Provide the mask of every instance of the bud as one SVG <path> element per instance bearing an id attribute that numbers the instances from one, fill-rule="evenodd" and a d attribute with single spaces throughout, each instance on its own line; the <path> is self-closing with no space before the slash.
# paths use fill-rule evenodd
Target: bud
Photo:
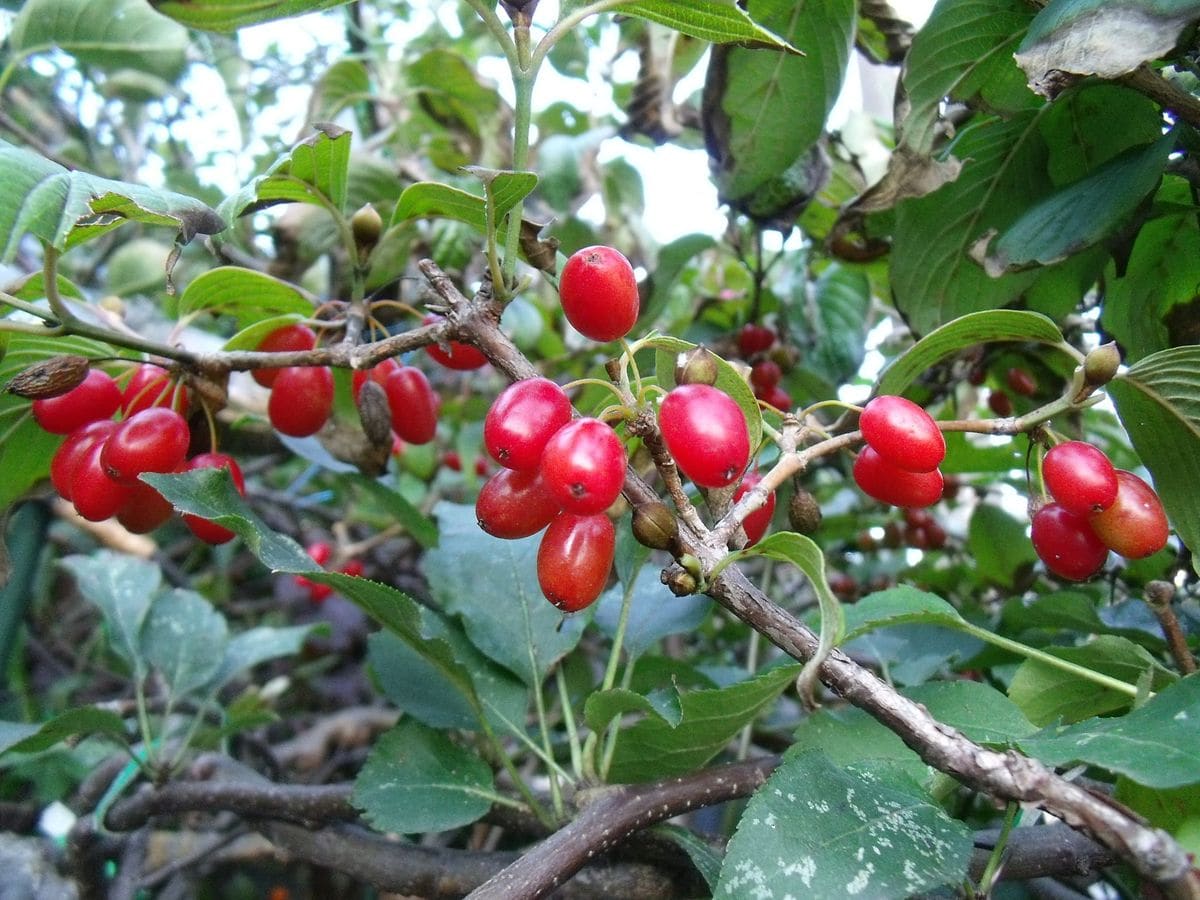
<path id="1" fill-rule="evenodd" d="M 383 220 L 379 213 L 370 204 L 366 204 L 353 214 L 350 224 L 355 243 L 363 253 L 369 252 L 378 242 L 383 230 Z"/>
<path id="2" fill-rule="evenodd" d="M 27 368 L 16 375 L 9 381 L 6 387 L 7 392 L 29 399 L 50 399 L 66 393 L 82 383 L 87 376 L 90 366 L 90 360 L 86 357 L 78 355 L 59 355 L 42 361 Z"/>
<path id="3" fill-rule="evenodd" d="M 643 545 L 652 549 L 671 550 L 674 546 L 678 536 L 678 524 L 674 516 L 665 504 L 657 501 L 640 504 L 633 510 L 632 529 L 635 539 Z"/>
<path id="4" fill-rule="evenodd" d="M 673 565 L 663 570 L 660 579 L 675 596 L 687 596 L 695 593 L 698 589 L 698 581 L 690 572 L 678 565 Z"/>
<path id="5" fill-rule="evenodd" d="M 392 448 L 392 421 L 391 412 L 385 389 L 375 381 L 369 378 L 363 384 L 356 401 L 356 405 L 364 433 L 371 446 Z"/>
<path id="6" fill-rule="evenodd" d="M 802 535 L 810 535 L 818 529 L 822 520 L 822 513 L 818 502 L 811 492 L 798 488 L 790 502 L 788 511 L 791 528 Z"/>
<path id="7" fill-rule="evenodd" d="M 1086 355 L 1083 366 L 1085 383 L 1091 387 L 1099 387 L 1108 383 L 1116 374 L 1121 362 L 1120 353 L 1114 341 L 1095 348 Z"/>
<path id="8" fill-rule="evenodd" d="M 674 376 L 677 385 L 700 384 L 711 386 L 715 384 L 718 374 L 716 356 L 704 346 L 698 346 L 689 351 L 681 352 L 677 357 Z"/>

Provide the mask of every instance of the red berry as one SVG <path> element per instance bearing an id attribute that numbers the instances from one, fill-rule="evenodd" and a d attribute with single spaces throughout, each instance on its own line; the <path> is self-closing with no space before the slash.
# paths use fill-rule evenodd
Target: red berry
<path id="1" fill-rule="evenodd" d="M 792 399 L 790 395 L 778 385 L 777 385 L 760 394 L 756 392 L 756 398 L 766 404 L 782 412 L 786 412 L 790 410 L 792 406 Z"/>
<path id="2" fill-rule="evenodd" d="M 1036 553 L 1050 571 L 1063 578 L 1075 581 L 1083 581 L 1093 576 L 1103 565 L 1108 553 L 1108 548 L 1092 529 L 1086 517 L 1071 512 L 1056 502 L 1045 504 L 1033 517 L 1031 537 Z"/>
<path id="3" fill-rule="evenodd" d="M 129 498 L 116 514 L 117 521 L 129 531 L 136 534 L 149 533 L 162 525 L 169 519 L 174 510 L 171 504 L 154 488 L 148 484 L 139 481 L 131 486 Z"/>
<path id="4" fill-rule="evenodd" d="M 401 366 L 389 376 L 384 386 L 391 412 L 393 430 L 403 441 L 413 444 L 426 444 L 435 437 L 440 406 L 440 397 L 432 388 L 423 372 L 412 366 Z"/>
<path id="5" fill-rule="evenodd" d="M 180 414 L 166 407 L 152 407 L 134 414 L 122 421 L 107 439 L 101 459 L 106 471 L 115 481 L 130 485 L 137 481 L 140 474 L 147 472 L 164 473 L 176 471 L 184 461 L 190 441 L 190 433 L 186 422 Z"/>
<path id="6" fill-rule="evenodd" d="M 314 604 L 320 604 L 333 593 L 333 589 L 327 585 L 314 582 L 302 575 L 296 575 L 293 580 L 299 586 L 308 591 L 310 601 Z M 327 542 L 320 541 L 309 544 L 306 548 L 308 555 L 320 566 L 324 567 L 332 553 L 332 548 Z"/>
<path id="7" fill-rule="evenodd" d="M 549 379 L 539 377 L 515 382 L 507 387 L 499 394 L 487 413 L 484 423 L 484 442 L 489 454 L 504 467 L 517 470 L 537 469 L 546 444 L 555 433 L 571 420 L 572 406 L 562 388 Z"/>
<path id="8" fill-rule="evenodd" d="M 608 246 L 591 246 L 577 251 L 565 263 L 560 276 L 559 292 L 563 310 L 568 322 L 582 335 L 592 340 L 604 343 L 625 336 L 633 328 L 638 316 L 640 305 L 636 276 L 628 260 L 618 251 Z"/>
<path id="9" fill-rule="evenodd" d="M 265 336 L 256 349 L 262 352 L 306 351 L 313 349 L 316 343 L 315 333 L 308 327 L 300 323 L 295 323 L 277 328 Z M 272 387 L 280 370 L 276 368 L 262 368 L 251 371 L 256 382 L 265 387 Z"/>
<path id="10" fill-rule="evenodd" d="M 778 363 L 768 359 L 759 361 L 752 366 L 749 379 L 756 396 L 765 394 L 778 385 L 782 377 L 782 371 Z"/>
<path id="11" fill-rule="evenodd" d="M 544 595 L 555 607 L 569 613 L 580 611 L 596 600 L 606 584 L 613 560 L 615 547 L 615 530 L 611 521 L 603 514 L 579 516 L 564 512 L 551 522 L 540 542 L 537 560 L 538 581 Z"/>
<path id="12" fill-rule="evenodd" d="M 187 389 L 183 385 L 172 382 L 168 372 L 160 366 L 147 363 L 138 366 L 126 386 L 121 399 L 121 409 L 125 416 L 129 417 L 143 410 L 156 406 L 168 406 L 181 413 L 187 409 L 189 401 Z"/>
<path id="13" fill-rule="evenodd" d="M 740 330 L 737 337 L 737 343 L 739 351 L 743 358 L 748 359 L 757 353 L 764 352 L 770 348 L 776 341 L 777 335 L 771 328 L 753 323 L 747 323 Z"/>
<path id="14" fill-rule="evenodd" d="M 84 454 L 96 443 L 105 441 L 116 428 L 118 423 L 109 419 L 103 419 L 88 424 L 72 432 L 63 442 L 52 457 L 50 469 L 51 480 L 58 493 L 66 500 L 72 500 L 72 494 L 75 468 Z"/>
<path id="15" fill-rule="evenodd" d="M 1128 559 L 1139 559 L 1156 553 L 1165 546 L 1169 531 L 1169 524 L 1160 499 L 1152 487 L 1136 475 L 1125 470 L 1117 470 L 1118 490 L 1115 500 L 1109 508 L 1090 517 L 1089 524 L 1099 539 L 1110 549 Z"/>
<path id="16" fill-rule="evenodd" d="M 936 469 L 930 472 L 915 472 L 899 468 L 886 460 L 872 446 L 865 446 L 859 454 L 853 466 L 854 479 L 862 491 L 880 502 L 902 507 L 926 507 L 934 504 L 940 499 L 943 488 L 943 479 L 940 471 Z"/>
<path id="17" fill-rule="evenodd" d="M 935 470 L 944 458 L 946 451 L 945 440 L 933 419 L 923 408 L 902 397 L 891 395 L 882 395 L 874 398 L 866 405 L 860 417 L 859 425 L 866 443 L 891 465 L 910 472 L 925 473 Z"/>
<path id="18" fill-rule="evenodd" d="M 120 406 L 121 392 L 115 381 L 105 372 L 99 369 L 90 369 L 82 382 L 69 391 L 56 397 L 34 400 L 32 404 L 33 418 L 43 430 L 56 434 L 68 434 L 89 423 L 110 418 Z"/>
<path id="19" fill-rule="evenodd" d="M 328 542 L 322 541 L 318 541 L 308 544 L 305 549 L 308 555 L 320 566 L 325 566 L 329 561 L 332 555 L 332 547 Z"/>
<path id="20" fill-rule="evenodd" d="M 1079 441 L 1069 441 L 1054 446 L 1047 452 L 1043 461 L 1043 477 L 1046 488 L 1060 505 L 1078 515 L 1088 515 L 1109 508 L 1117 497 L 1118 481 L 1116 472 L 1110 460 L 1098 447 Z"/>
<path id="21" fill-rule="evenodd" d="M 328 367 L 289 367 L 278 370 L 268 403 L 268 416 L 273 427 L 283 434 L 295 437 L 305 437 L 317 433 L 329 418 L 333 406 L 334 384 L 332 373 Z"/>
<path id="22" fill-rule="evenodd" d="M 367 380 L 371 380 L 384 387 L 389 376 L 401 367 L 395 358 L 387 358 L 368 370 L 354 370 L 352 374 L 352 397 L 357 402 L 363 386 Z"/>
<path id="23" fill-rule="evenodd" d="M 71 497 L 77 511 L 82 517 L 90 521 L 101 521 L 114 516 L 130 498 L 132 490 L 130 486 L 119 483 L 110 478 L 101 462 L 101 455 L 107 441 L 100 440 L 93 443 L 80 457 L 73 471 L 73 482 L 71 488 Z"/>
<path id="24" fill-rule="evenodd" d="M 429 356 L 445 367 L 456 370 L 472 370 L 484 366 L 488 361 L 486 356 L 478 349 L 470 345 L 456 341 L 450 340 L 445 342 L 447 350 L 437 344 L 426 345 L 425 349 Z M 427 325 L 440 321 L 442 317 L 430 314 L 424 318 L 423 323 Z"/>
<path id="25" fill-rule="evenodd" d="M 620 493 L 625 478 L 626 456 L 620 440 L 610 426 L 595 418 L 581 418 L 571 422 L 556 431 L 546 444 L 540 461 L 540 471 L 547 487 L 565 511 L 585 516 L 602 512 L 612 504 Z"/>
<path id="26" fill-rule="evenodd" d="M 1006 375 L 1006 384 L 1012 392 L 1022 396 L 1031 397 L 1037 393 L 1037 382 L 1033 375 L 1026 369 L 1018 367 L 1014 367 L 1009 369 Z"/>
<path id="27" fill-rule="evenodd" d="M 503 469 L 484 484 L 476 500 L 476 516 L 481 529 L 497 538 L 514 539 L 530 536 L 544 529 L 561 510 L 561 504 L 546 485 L 539 470 L 522 471 Z"/>
<path id="28" fill-rule="evenodd" d="M 765 533 L 773 517 L 775 506 L 775 491 L 768 493 L 766 501 L 763 505 L 746 516 L 742 524 L 748 539 L 747 547 L 757 543 Z M 756 472 L 751 472 L 745 476 L 733 496 L 733 502 L 737 503 L 741 498 L 761 481 L 762 475 Z"/>
<path id="29" fill-rule="evenodd" d="M 748 425 L 741 410 L 729 396 L 716 388 L 700 384 L 677 386 L 664 398 L 659 411 L 659 424 L 665 444 L 680 470 L 698 485 L 711 488 L 723 487 L 732 483 L 746 467 L 750 453 Z"/>
<path id="30" fill-rule="evenodd" d="M 210 452 L 197 455 L 187 462 L 186 467 L 189 471 L 204 468 L 225 468 L 229 470 L 235 487 L 240 495 L 245 496 L 245 483 L 240 467 L 232 457 L 222 453 Z M 232 540 L 235 536 L 234 532 L 205 518 L 190 514 L 184 514 L 183 519 L 187 526 L 197 538 L 211 545 L 219 545 Z"/>
<path id="31" fill-rule="evenodd" d="M 353 577 L 362 577 L 364 573 L 365 569 L 363 562 L 357 559 L 351 559 L 344 564 L 339 571 L 343 574 Z"/>
<path id="32" fill-rule="evenodd" d="M 1003 391 L 996 390 L 992 390 L 989 394 L 987 402 L 990 410 L 996 415 L 1002 417 L 1010 417 L 1013 413 L 1013 407 L 1011 399 L 1008 394 Z"/>

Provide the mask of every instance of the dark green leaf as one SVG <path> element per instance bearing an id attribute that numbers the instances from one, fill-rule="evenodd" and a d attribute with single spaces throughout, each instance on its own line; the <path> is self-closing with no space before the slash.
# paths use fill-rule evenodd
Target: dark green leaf
<path id="1" fill-rule="evenodd" d="M 161 12 L 192 28 L 220 32 L 231 32 L 241 27 L 333 8 L 345 4 L 350 0 L 152 0 L 152 4 Z"/>
<path id="2" fill-rule="evenodd" d="M 1017 574 L 1035 562 L 1037 558 L 1031 543 L 1026 538 L 1026 523 L 1011 516 L 993 504 L 981 503 L 972 514 L 968 532 L 967 549 L 973 559 L 976 572 L 980 578 L 1007 588 L 1013 588 Z"/>
<path id="3" fill-rule="evenodd" d="M 171 691 L 177 696 L 196 690 L 211 680 L 221 668 L 228 640 L 226 619 L 205 598 L 191 591 L 175 589 L 154 600 L 142 628 L 140 639 L 142 657 L 157 670 Z"/>
<path id="4" fill-rule="evenodd" d="M 139 674 L 143 671 L 145 661 L 142 654 L 141 633 L 153 599 L 161 584 L 161 569 L 152 563 L 129 556 L 108 551 L 100 551 L 90 556 L 68 555 L 61 564 L 72 573 L 82 594 L 99 608 L 104 616 L 113 649 Z"/>
<path id="5" fill-rule="evenodd" d="M 703 878 L 711 891 L 715 890 L 719 875 L 723 857 L 708 843 L 694 832 L 681 826 L 665 823 L 654 827 L 651 832 L 659 836 L 664 837 L 673 842 L 686 852 L 693 865 Z"/>
<path id="6" fill-rule="evenodd" d="M 126 731 L 122 718 L 114 712 L 93 707 L 71 709 L 44 723 L 34 724 L 0 721 L 0 755 L 8 753 L 31 753 L 43 751 L 74 735 L 103 733 L 123 743 L 127 741 Z"/>
<path id="7" fill-rule="evenodd" d="M 839 385 L 850 381 L 858 371 L 865 355 L 866 332 L 871 320 L 868 314 L 871 301 L 870 283 L 864 272 L 834 264 L 823 271 L 817 279 L 811 302 L 793 304 L 790 309 L 803 310 L 809 315 L 802 328 L 811 349 L 804 356 L 804 369 L 816 371 L 831 385 Z"/>
<path id="8" fill-rule="evenodd" d="M 1125 778 L 1118 778 L 1114 798 L 1146 818 L 1150 824 L 1164 829 L 1173 834 L 1186 852 L 1194 854 L 1200 850 L 1200 783 L 1172 789 L 1157 789 L 1145 787 Z"/>

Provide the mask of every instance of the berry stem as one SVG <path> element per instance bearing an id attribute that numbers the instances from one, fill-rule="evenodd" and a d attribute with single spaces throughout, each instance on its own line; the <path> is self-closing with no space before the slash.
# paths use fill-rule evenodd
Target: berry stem
<path id="1" fill-rule="evenodd" d="M 535 707 L 545 759 L 553 760 L 553 752 L 546 712 L 545 700 L 542 685 L 538 684 L 533 692 L 535 703 Z M 560 768 L 556 765 L 547 767 L 547 776 L 550 790 L 552 807 L 555 817 L 561 820 L 564 816 L 564 809 L 562 792 L 559 777 Z"/>
<path id="2" fill-rule="evenodd" d="M 558 666 L 555 670 L 555 682 L 558 690 L 564 725 L 567 733 L 572 770 L 577 779 L 583 776 L 583 756 L 582 747 L 568 690 L 562 668 Z"/>

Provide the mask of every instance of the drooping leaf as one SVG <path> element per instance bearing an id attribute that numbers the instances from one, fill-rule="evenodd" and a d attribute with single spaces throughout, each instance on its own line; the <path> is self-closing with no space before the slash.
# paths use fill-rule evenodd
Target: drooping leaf
<path id="1" fill-rule="evenodd" d="M 780 36 L 761 26 L 738 6 L 713 0 L 693 0 L 687 3 L 680 3 L 675 0 L 636 0 L 620 6 L 619 13 L 641 18 L 664 25 L 683 34 L 713 43 L 742 43 L 795 53 L 796 49 Z"/>
<path id="2" fill-rule="evenodd" d="M 662 584 L 658 570 L 652 566 L 641 566 L 632 587 L 631 605 L 624 637 L 624 650 L 632 658 L 640 657 L 666 635 L 690 632 L 706 620 L 711 611 L 712 601 L 703 595 L 676 597 Z M 611 637 L 616 633 L 625 590 L 623 585 L 619 584 L 603 594 L 596 604 L 595 625 Z"/>
<path id="3" fill-rule="evenodd" d="M 121 717 L 115 712 L 94 707 L 82 707 L 67 711 L 46 722 L 39 724 L 0 721 L 0 755 L 8 753 L 33 753 L 45 750 L 74 735 L 87 734 L 104 734 L 123 742 L 127 742 L 127 731 Z"/>
<path id="4" fill-rule="evenodd" d="M 100 609 L 107 625 L 111 647 L 140 675 L 144 671 L 145 659 L 142 652 L 141 633 L 154 596 L 158 592 L 162 579 L 161 569 L 154 564 L 134 557 L 109 551 L 101 551 L 90 556 L 72 555 L 63 559 L 62 564 L 75 578 L 80 592 Z"/>
<path id="5" fill-rule="evenodd" d="M 478 755 L 453 743 L 445 734 L 427 727 L 412 719 L 406 719 L 377 739 L 356 780 L 352 800 L 376 829 L 387 832 L 416 833 L 444 831 L 477 821 L 491 806 L 494 788 L 491 770 Z"/>
<path id="6" fill-rule="evenodd" d="M 418 102 L 438 124 L 457 132 L 466 132 L 477 140 L 483 132 L 483 121 L 497 112 L 500 106 L 499 97 L 495 90 L 482 83 L 473 66 L 465 57 L 447 48 L 438 47 L 424 53 L 406 68 L 407 80 Z"/>
<path id="7" fill-rule="evenodd" d="M 964 824 L 948 817 L 930 795 L 903 774 L 880 765 L 836 767 L 821 751 L 792 750 L 764 785 L 750 799 L 730 842 L 715 896 L 841 897 L 904 898 L 941 886 L 963 881 L 972 851 L 972 836 Z M 877 852 L 882 844 L 888 852 Z"/>
<path id="8" fill-rule="evenodd" d="M 265 317 L 289 314 L 307 316 L 312 315 L 315 305 L 314 300 L 300 289 L 282 280 L 254 270 L 231 266 L 223 266 L 206 271 L 191 281 L 179 299 L 179 316 L 206 311 L 219 315 L 233 315 L 239 327 L 244 328 Z"/>
<path id="9" fill-rule="evenodd" d="M 316 133 L 280 156 L 263 175 L 257 177 L 223 202 L 217 210 L 226 222 L 232 222 L 239 217 L 279 203 L 295 202 L 313 204 L 342 211 L 345 207 L 352 136 L 350 132 L 331 125 L 319 125 Z"/>
<path id="10" fill-rule="evenodd" d="M 157 670 L 174 695 L 178 696 L 198 689 L 211 680 L 221 668 L 228 642 L 226 619 L 205 598 L 194 592 L 181 589 L 174 589 L 155 599 L 145 620 L 140 637 L 142 657 Z"/>
<path id="11" fill-rule="evenodd" d="M 230 32 L 242 27 L 334 8 L 350 0 L 151 0 L 152 4 L 162 13 L 192 28 L 218 32 Z"/>

